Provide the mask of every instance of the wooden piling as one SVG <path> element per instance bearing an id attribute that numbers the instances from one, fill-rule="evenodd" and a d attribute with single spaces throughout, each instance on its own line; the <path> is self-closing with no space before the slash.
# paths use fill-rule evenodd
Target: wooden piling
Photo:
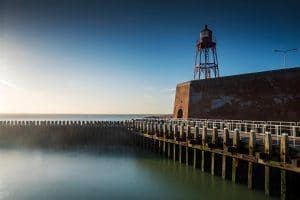
<path id="1" fill-rule="evenodd" d="M 211 175 L 214 176 L 215 174 L 215 153 L 211 153 Z"/>
<path id="2" fill-rule="evenodd" d="M 256 134 L 254 130 L 252 130 L 250 131 L 249 140 L 249 155 L 253 155 L 252 156 L 255 154 L 256 144 Z"/>
<path id="3" fill-rule="evenodd" d="M 280 158 L 282 163 L 285 164 L 287 160 L 288 148 L 288 135 L 285 133 L 283 133 L 281 137 L 280 146 Z M 282 169 L 281 170 L 281 174 L 280 178 L 281 186 L 281 200 L 283 200 L 287 199 L 286 194 L 286 170 Z"/>
<path id="4" fill-rule="evenodd" d="M 222 179 L 224 179 L 225 181 L 226 177 L 226 155 L 223 154 L 222 157 Z"/>
<path id="5" fill-rule="evenodd" d="M 239 149 L 240 139 L 240 134 L 238 129 L 234 129 L 233 139 L 232 143 L 235 150 L 237 151 Z M 234 157 L 232 159 L 232 182 L 236 183 L 236 176 L 238 164 L 238 159 Z"/>
<path id="6" fill-rule="evenodd" d="M 201 153 L 201 171 L 204 172 L 205 170 L 205 151 L 202 150 Z"/>
<path id="7" fill-rule="evenodd" d="M 179 142 L 178 147 L 179 148 L 178 155 L 178 160 L 181 165 L 182 161 L 182 146 Z"/>
<path id="8" fill-rule="evenodd" d="M 169 141 L 167 144 L 167 157 L 170 158 L 171 150 L 171 145 Z"/>
<path id="9" fill-rule="evenodd" d="M 178 126 L 176 123 L 174 126 L 174 134 L 173 132 L 174 136 L 173 151 L 173 159 L 175 162 L 176 158 L 176 139 L 175 141 L 177 134 L 178 136 Z"/>
<path id="10" fill-rule="evenodd" d="M 225 153 L 228 149 L 229 139 L 229 132 L 228 128 L 224 128 L 223 135 L 223 150 Z M 226 155 L 223 154 L 222 157 L 222 179 L 226 179 Z"/>
<path id="11" fill-rule="evenodd" d="M 248 184 L 248 189 L 253 189 L 253 163 L 252 162 L 248 162 L 248 178 L 247 179 L 248 183 L 247 186 Z"/>
<path id="12" fill-rule="evenodd" d="M 254 130 L 252 130 L 250 131 L 249 140 L 249 155 L 253 156 L 255 154 L 256 144 L 256 134 Z M 253 163 L 249 161 L 248 164 L 248 179 L 247 177 L 248 183 L 248 189 L 253 189 Z"/>
<path id="13" fill-rule="evenodd" d="M 213 127 L 212 138 L 212 139 L 211 143 L 215 146 L 217 144 L 218 140 L 218 132 L 217 127 Z M 213 151 L 211 154 L 211 175 L 214 176 L 215 174 L 215 154 Z"/>
<path id="14" fill-rule="evenodd" d="M 190 165 L 189 164 L 189 145 L 188 147 L 189 143 L 189 137 L 191 133 L 191 128 L 188 124 L 187 128 L 186 137 L 186 143 L 185 156 L 186 166 Z"/>
<path id="15" fill-rule="evenodd" d="M 166 141 L 167 129 L 167 125 L 165 122 L 163 125 L 163 151 L 164 157 L 166 154 Z"/>
<path id="16" fill-rule="evenodd" d="M 223 150 L 227 151 L 228 150 L 229 138 L 229 132 L 228 128 L 224 128 L 223 135 Z"/>
<path id="17" fill-rule="evenodd" d="M 212 142 L 211 143 L 215 145 L 217 144 L 218 140 L 218 131 L 217 127 L 213 127 L 212 138 Z"/>
<path id="18" fill-rule="evenodd" d="M 238 150 L 239 149 L 240 139 L 240 134 L 238 129 L 235 129 L 234 131 L 232 145 L 233 143 L 233 147 Z"/>
<path id="19" fill-rule="evenodd" d="M 196 168 L 197 164 L 197 149 L 195 148 L 193 148 L 193 168 Z M 195 126 L 194 141 L 195 142 L 196 142 L 198 133 L 199 133 L 199 127 L 197 126 Z"/>
<path id="20" fill-rule="evenodd" d="M 205 125 L 202 129 L 202 146 L 206 146 L 207 142 L 207 128 Z M 201 171 L 204 172 L 205 170 L 205 151 L 202 150 L 201 153 Z"/>
<path id="21" fill-rule="evenodd" d="M 202 129 L 202 144 L 204 147 L 207 143 L 207 128 L 205 125 Z"/>
<path id="22" fill-rule="evenodd" d="M 269 132 L 265 132 L 264 139 L 264 153 L 268 155 L 269 158 L 268 159 L 270 158 L 272 150 L 272 138 L 270 133 Z M 270 195 L 270 167 L 266 165 L 265 166 L 265 193 L 266 195 Z"/>
<path id="23" fill-rule="evenodd" d="M 173 143 L 173 160 L 176 161 L 176 143 Z"/>

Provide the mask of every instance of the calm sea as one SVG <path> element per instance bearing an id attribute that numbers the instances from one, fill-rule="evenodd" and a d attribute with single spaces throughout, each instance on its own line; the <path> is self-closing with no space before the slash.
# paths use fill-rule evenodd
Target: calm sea
<path id="1" fill-rule="evenodd" d="M 145 114 L 128 114 L 130 115 L 120 114 L 116 115 L 110 114 L 0 114 L 0 120 L 55 120 L 59 121 L 60 120 L 71 120 L 75 121 L 82 120 L 86 120 L 90 121 L 99 120 L 113 121 L 126 120 L 136 118 L 141 118 L 150 116 L 154 116 L 153 115 Z"/>
<path id="2" fill-rule="evenodd" d="M 245 185 L 234 184 L 229 181 L 224 181 L 219 177 L 213 177 L 207 173 L 203 173 L 188 166 L 180 165 L 176 162 L 165 159 L 155 154 L 134 149 L 124 149 L 120 151 L 106 152 L 68 151 L 46 150 L 2 149 L 0 151 L 0 199 L 32 199 L 36 200 L 47 199 L 158 199 L 176 199 L 180 200 L 191 199 L 223 199 L 227 200 L 232 199 L 254 200 L 266 199 L 264 192 L 249 191 Z M 147 115 L 34 115 L 17 115 L 6 118 L 2 115 L 0 120 L 97 120 L 122 120 L 145 116 Z"/>

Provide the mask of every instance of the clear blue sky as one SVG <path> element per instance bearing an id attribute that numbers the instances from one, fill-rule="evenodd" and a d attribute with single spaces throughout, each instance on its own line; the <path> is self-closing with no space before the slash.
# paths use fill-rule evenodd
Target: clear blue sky
<path id="1" fill-rule="evenodd" d="M 189 1 L 165 0 L 87 0 L 83 1 L 69 0 L 0 0 L 0 112 L 5 113 L 166 113 L 172 113 L 174 98 L 174 91 L 176 84 L 193 78 L 195 43 L 204 24 L 208 24 L 217 39 L 217 49 L 221 76 L 282 68 L 283 58 L 281 54 L 273 52 L 274 49 L 300 48 L 300 4 L 298 0 L 206 0 Z M 300 66 L 300 50 L 288 54 L 287 66 Z"/>

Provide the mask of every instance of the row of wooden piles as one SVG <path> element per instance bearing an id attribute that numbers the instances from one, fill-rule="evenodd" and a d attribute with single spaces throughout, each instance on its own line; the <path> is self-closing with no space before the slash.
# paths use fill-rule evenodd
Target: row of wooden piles
<path id="1" fill-rule="evenodd" d="M 253 129 L 249 132 L 247 137 L 242 138 L 239 129 L 230 132 L 228 128 L 218 129 L 216 126 L 211 129 L 204 126 L 201 127 L 188 125 L 184 123 L 171 123 L 147 120 L 134 120 L 126 122 L 130 131 L 135 135 L 135 144 L 145 149 L 160 153 L 168 158 L 183 164 L 190 165 L 203 171 L 207 171 L 214 175 L 219 175 L 224 179 L 229 179 L 233 182 L 238 183 L 246 183 L 249 189 L 263 189 L 266 195 L 278 196 L 282 199 L 296 199 L 300 195 L 294 181 L 300 180 L 300 168 L 290 162 L 294 159 L 291 155 L 291 149 L 289 146 L 289 139 L 288 135 L 283 133 L 280 137 L 280 144 L 277 145 L 272 142 L 272 133 L 265 132 L 261 145 L 257 139 L 257 134 Z"/>

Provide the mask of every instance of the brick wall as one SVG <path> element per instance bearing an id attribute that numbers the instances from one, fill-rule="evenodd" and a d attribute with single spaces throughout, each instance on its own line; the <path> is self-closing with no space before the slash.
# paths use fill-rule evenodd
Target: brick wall
<path id="1" fill-rule="evenodd" d="M 300 121 L 300 67 L 294 68 L 247 74 L 224 77 L 214 79 L 190 81 L 177 85 L 174 109 L 174 117 L 176 117 L 179 109 L 183 109 L 183 118 L 208 118 L 231 119 L 267 120 L 294 121 Z"/>

